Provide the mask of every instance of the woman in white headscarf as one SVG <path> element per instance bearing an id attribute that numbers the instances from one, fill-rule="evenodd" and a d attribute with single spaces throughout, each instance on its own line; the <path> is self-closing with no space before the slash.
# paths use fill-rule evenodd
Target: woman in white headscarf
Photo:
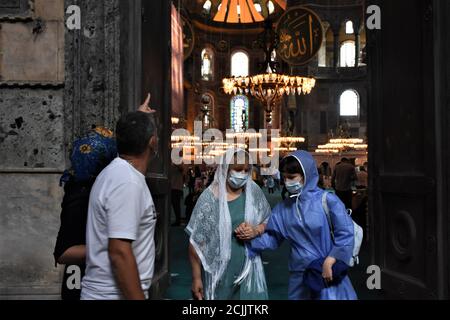
<path id="1" fill-rule="evenodd" d="M 251 178 L 252 168 L 249 155 L 243 150 L 229 150 L 222 158 L 215 175 L 214 182 L 203 192 L 198 201 L 186 230 L 190 237 L 189 255 L 193 274 L 192 292 L 195 299 L 220 300 L 263 300 L 268 298 L 265 277 L 261 259 L 258 255 L 255 260 L 249 259 L 247 250 L 244 242 L 263 234 L 271 209 L 263 193 L 257 184 Z"/>

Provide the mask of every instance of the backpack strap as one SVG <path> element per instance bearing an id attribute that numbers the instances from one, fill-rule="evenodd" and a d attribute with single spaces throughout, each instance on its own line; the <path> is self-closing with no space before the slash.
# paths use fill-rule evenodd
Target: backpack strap
<path id="1" fill-rule="evenodd" d="M 328 191 L 324 191 L 322 197 L 322 205 L 327 219 L 330 231 L 330 233 L 333 243 L 335 240 L 333 226 L 327 200 Z"/>

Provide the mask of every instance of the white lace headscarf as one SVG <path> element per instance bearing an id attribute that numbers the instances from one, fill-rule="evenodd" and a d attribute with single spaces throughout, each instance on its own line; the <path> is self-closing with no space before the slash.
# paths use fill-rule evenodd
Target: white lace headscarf
<path id="1" fill-rule="evenodd" d="M 190 235 L 190 241 L 202 263 L 204 274 L 204 293 L 207 300 L 215 300 L 215 290 L 229 263 L 231 256 L 231 238 L 233 233 L 230 214 L 228 206 L 226 183 L 229 175 L 229 164 L 235 157 L 239 160 L 244 159 L 246 152 L 240 149 L 231 149 L 223 156 L 216 170 L 214 181 L 209 188 L 205 190 L 199 198 L 193 212 L 192 217 L 186 229 Z M 245 189 L 245 221 L 254 226 L 267 222 L 271 209 L 261 189 L 252 179 L 252 167 L 251 167 Z M 262 261 L 259 255 L 251 261 L 246 253 L 246 260 L 242 272 L 234 284 L 241 285 L 248 293 L 255 292 L 267 296 L 267 289 Z"/>

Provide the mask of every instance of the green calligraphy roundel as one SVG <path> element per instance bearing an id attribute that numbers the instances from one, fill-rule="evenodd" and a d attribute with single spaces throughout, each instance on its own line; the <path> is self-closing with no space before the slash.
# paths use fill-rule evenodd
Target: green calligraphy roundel
<path id="1" fill-rule="evenodd" d="M 291 65 L 302 65 L 307 63 L 317 55 L 321 47 L 324 35 L 321 20 L 316 13 L 309 9 L 302 6 L 298 6 L 290 9 L 281 17 L 277 25 L 277 32 L 280 38 L 280 42 L 278 48 L 278 55 L 286 62 Z"/>

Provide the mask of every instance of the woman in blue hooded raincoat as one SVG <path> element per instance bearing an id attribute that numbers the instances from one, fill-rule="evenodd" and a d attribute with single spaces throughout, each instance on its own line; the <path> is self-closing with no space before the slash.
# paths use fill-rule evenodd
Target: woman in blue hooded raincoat
<path id="1" fill-rule="evenodd" d="M 280 168 L 285 178 L 285 184 L 291 196 L 274 208 L 263 235 L 251 241 L 248 249 L 256 254 L 267 249 L 273 250 L 279 247 L 283 240 L 288 240 L 291 247 L 289 261 L 289 300 L 306 300 L 310 299 L 329 300 L 353 300 L 358 299 L 348 276 L 343 275 L 338 284 L 333 284 L 333 276 L 337 265 L 346 267 L 352 257 L 354 238 L 353 222 L 342 202 L 333 194 L 327 193 L 326 198 L 333 226 L 334 242 L 331 235 L 330 228 L 324 209 L 323 202 L 324 191 L 318 187 L 319 176 L 315 161 L 309 153 L 304 151 L 298 151 L 283 159 Z M 318 292 L 313 292 L 304 277 L 306 271 L 311 271 L 311 265 L 316 265 L 320 261 L 319 267 L 325 284 L 324 289 Z"/>

